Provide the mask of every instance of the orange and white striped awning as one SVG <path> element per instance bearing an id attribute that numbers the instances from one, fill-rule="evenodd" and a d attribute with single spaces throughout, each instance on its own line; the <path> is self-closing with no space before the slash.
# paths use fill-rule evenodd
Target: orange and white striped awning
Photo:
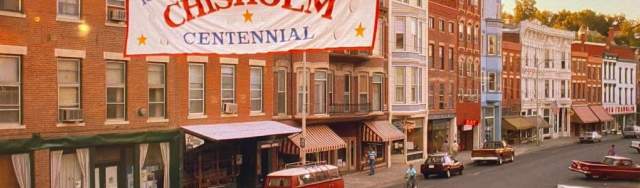
<path id="1" fill-rule="evenodd" d="M 387 121 L 369 121 L 371 122 L 366 122 L 362 129 L 363 136 L 362 141 L 367 142 L 387 142 L 392 141 L 401 140 L 405 139 L 405 135 L 399 130 Z"/>
<path id="2" fill-rule="evenodd" d="M 316 126 L 311 126 L 307 127 L 305 142 L 305 146 L 303 150 L 307 153 L 314 153 L 319 152 L 330 151 L 339 149 L 346 148 L 346 142 L 334 132 L 328 126 L 324 125 L 320 125 Z M 293 154 L 297 154 L 300 152 L 301 138 L 302 137 L 301 133 L 290 135 L 284 143 L 282 149 L 284 153 Z"/>

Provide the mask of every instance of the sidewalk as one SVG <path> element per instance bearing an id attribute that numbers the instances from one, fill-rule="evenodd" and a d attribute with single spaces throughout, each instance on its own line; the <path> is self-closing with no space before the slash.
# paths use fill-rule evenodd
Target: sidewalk
<path id="1" fill-rule="evenodd" d="M 359 172 L 352 174 L 344 175 L 345 187 L 351 188 L 352 187 L 387 187 L 399 182 L 403 181 L 405 171 L 409 166 L 405 164 L 394 164 L 389 168 L 377 168 L 375 176 L 369 176 L 368 172 Z M 534 143 L 528 144 L 522 144 L 513 146 L 516 152 L 516 156 L 528 153 L 536 152 L 541 150 L 575 144 L 577 143 L 577 137 L 567 137 L 565 138 L 546 140 L 540 145 Z M 468 165 L 472 163 L 471 158 L 471 151 L 463 151 L 457 155 L 456 159 L 460 161 L 465 165 Z M 419 160 L 414 162 L 413 163 L 415 168 L 418 170 L 423 161 Z M 602 139 L 607 140 L 614 138 L 619 138 L 619 136 L 607 136 Z"/>

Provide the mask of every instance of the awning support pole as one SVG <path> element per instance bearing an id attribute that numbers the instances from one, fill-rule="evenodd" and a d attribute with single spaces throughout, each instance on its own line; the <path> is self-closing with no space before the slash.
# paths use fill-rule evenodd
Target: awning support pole
<path id="1" fill-rule="evenodd" d="M 304 150 L 304 149 L 306 145 L 306 135 L 307 129 L 306 129 L 307 107 L 307 94 L 308 90 L 307 65 L 307 61 L 306 57 L 307 53 L 306 51 L 303 51 L 303 72 L 302 70 L 303 76 L 303 90 L 302 99 L 303 97 L 302 104 L 302 134 L 300 142 L 300 158 L 303 165 L 306 164 L 306 154 Z"/>

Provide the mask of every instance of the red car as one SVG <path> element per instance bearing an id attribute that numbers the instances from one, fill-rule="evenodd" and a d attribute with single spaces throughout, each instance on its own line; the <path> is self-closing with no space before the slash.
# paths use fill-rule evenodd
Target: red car
<path id="1" fill-rule="evenodd" d="M 624 157 L 616 156 L 606 156 L 602 162 L 597 162 L 583 161 L 573 160 L 568 170 L 584 174 L 587 178 L 614 179 L 640 179 L 640 166 L 634 164 L 632 160 L 628 158 Z"/>
<path id="2" fill-rule="evenodd" d="M 451 177 L 453 173 L 460 175 L 463 173 L 464 167 L 462 163 L 454 159 L 450 156 L 446 154 L 443 153 L 439 154 L 433 154 L 428 156 L 427 160 L 421 165 L 420 170 L 426 180 L 431 175 L 441 175 L 447 178 Z"/>

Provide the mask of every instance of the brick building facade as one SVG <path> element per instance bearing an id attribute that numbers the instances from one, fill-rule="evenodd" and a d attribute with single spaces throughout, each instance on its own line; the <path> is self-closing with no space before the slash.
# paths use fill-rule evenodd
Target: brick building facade
<path id="1" fill-rule="evenodd" d="M 13 166 L 20 164 L 34 180 L 22 179 L 0 183 L 0 187 L 17 187 L 17 184 L 28 182 L 35 187 L 68 187 L 74 184 L 107 186 L 107 179 L 116 177 L 115 187 L 124 187 L 155 183 L 159 187 L 177 187 L 212 186 L 234 184 L 244 188 L 261 184 L 260 177 L 283 167 L 285 163 L 299 160 L 299 139 L 301 112 L 302 54 L 218 56 L 185 56 L 123 57 L 125 34 L 124 1 L 79 1 L 17 1 L 17 8 L 0 9 L 0 65 L 3 70 L 0 83 L 0 101 L 10 107 L 0 110 L 0 164 L 9 177 L 16 177 Z M 364 169 L 364 153 L 371 148 L 378 150 L 378 163 L 386 163 L 389 159 L 391 140 L 372 135 L 378 119 L 387 119 L 387 64 L 384 37 L 378 37 L 376 48 L 371 51 L 345 51 L 308 53 L 308 127 L 311 134 L 336 138 L 330 147 L 322 147 L 309 136 L 306 146 L 307 160 L 325 160 L 340 167 L 344 172 Z M 253 126 L 262 126 L 271 133 L 264 135 L 248 135 Z M 223 138 L 208 135 L 203 129 L 210 131 L 234 131 Z M 388 24 L 385 17 L 381 17 L 380 36 L 385 36 Z"/>

